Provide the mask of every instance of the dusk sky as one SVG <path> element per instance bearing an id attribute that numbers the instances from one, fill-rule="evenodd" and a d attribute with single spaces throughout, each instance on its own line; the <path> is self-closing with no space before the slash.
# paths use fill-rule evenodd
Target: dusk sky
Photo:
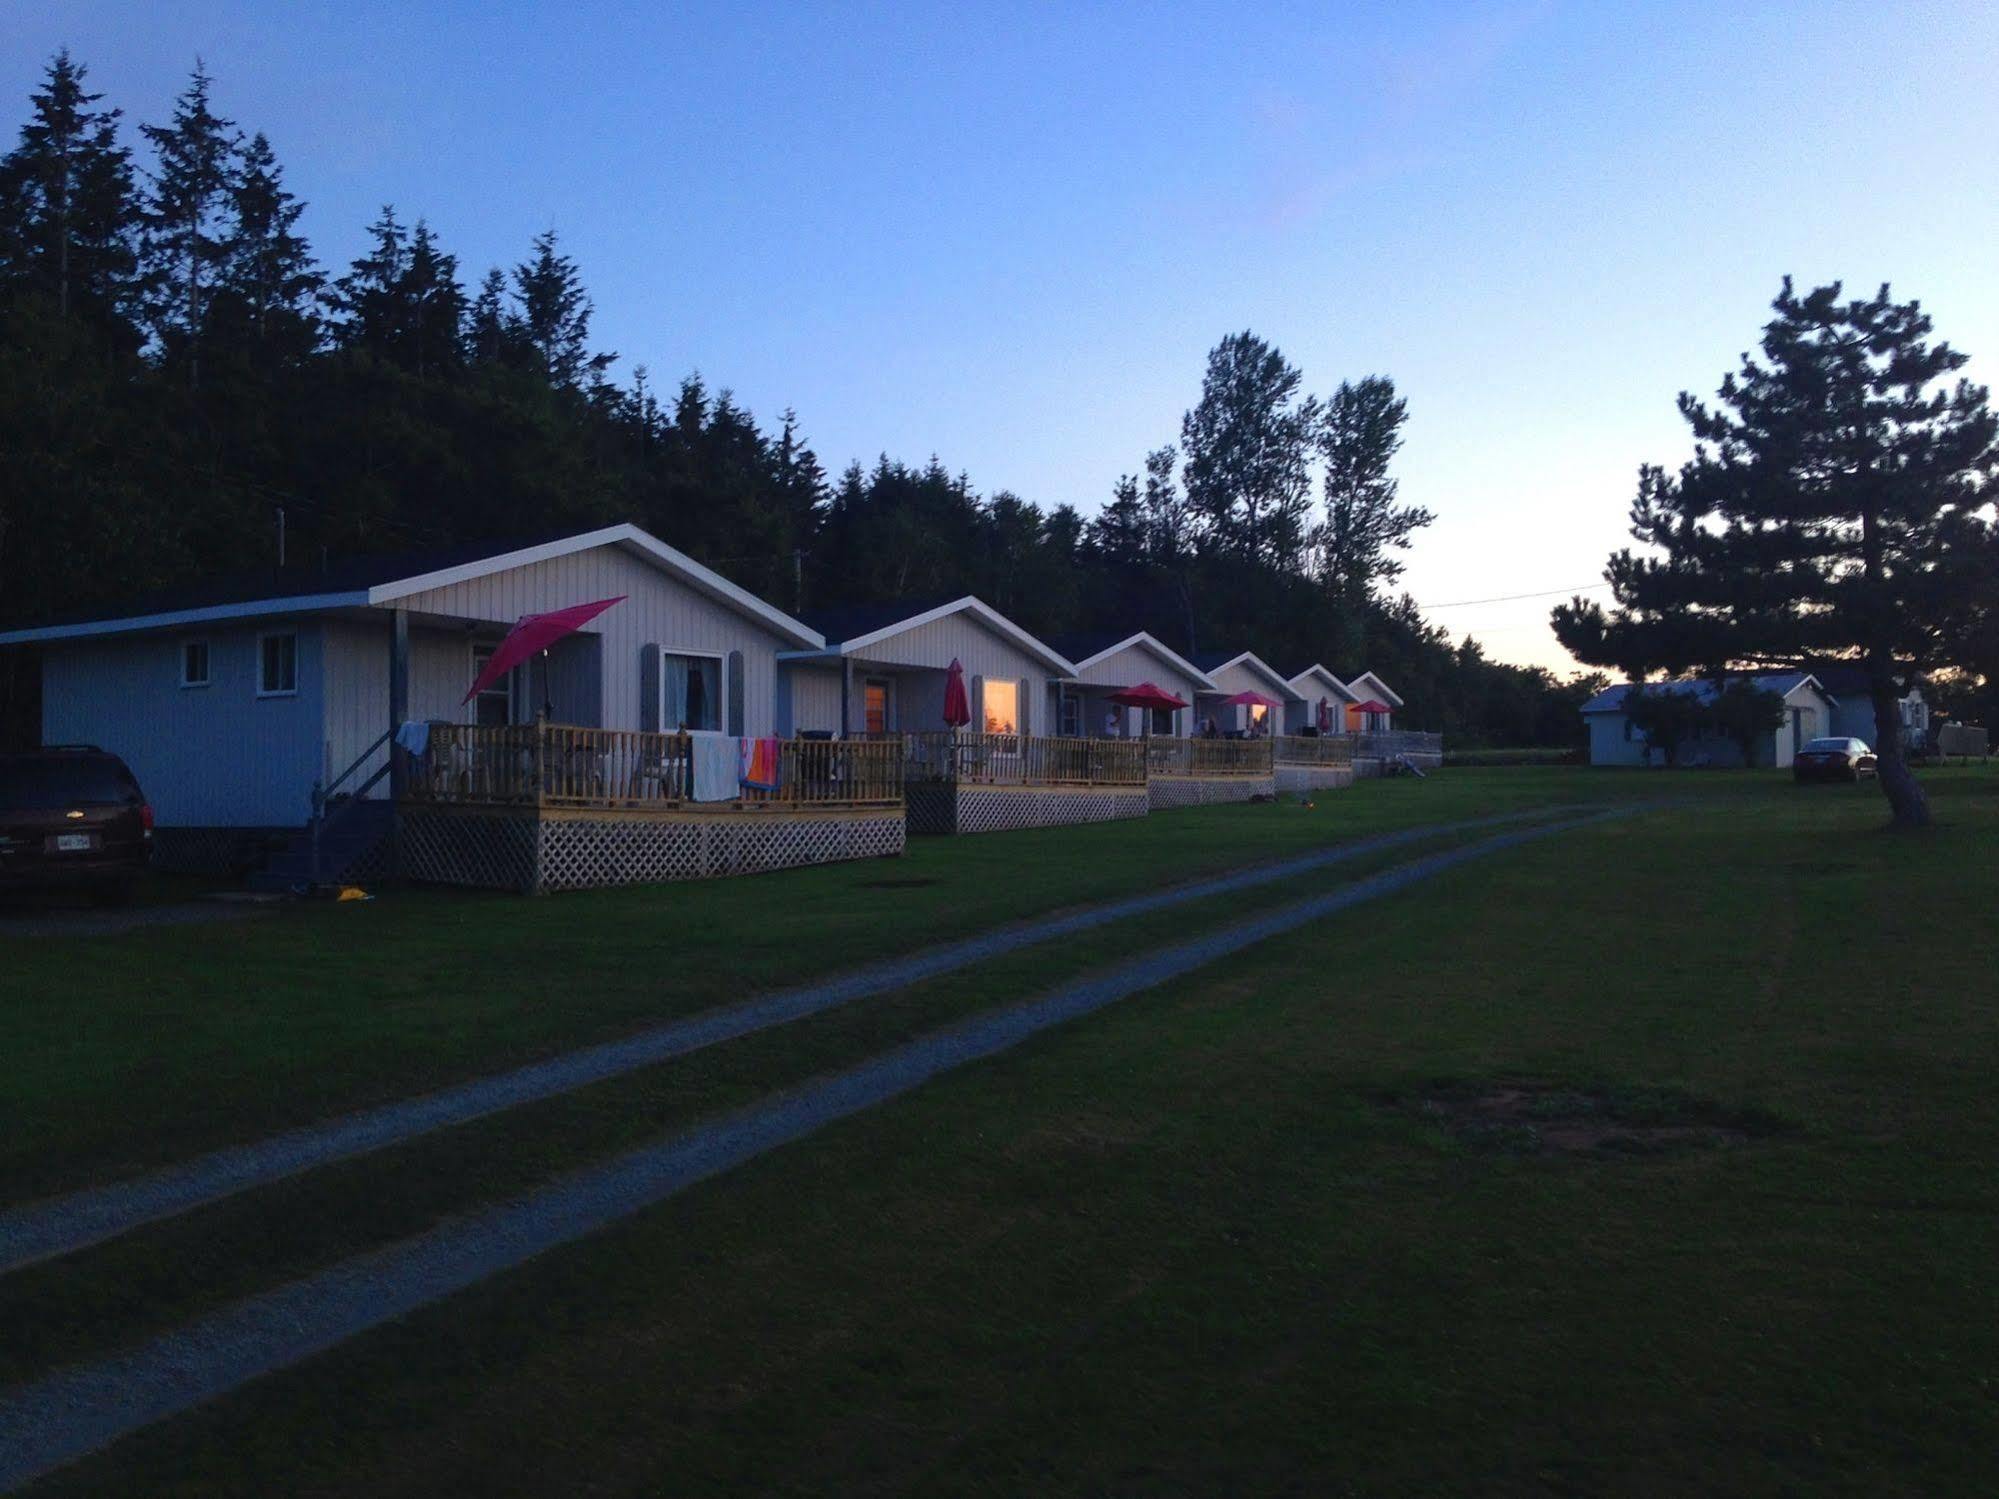
<path id="1" fill-rule="evenodd" d="M 129 122 L 164 120 L 197 54 L 215 76 L 218 110 L 272 140 L 322 262 L 344 267 L 382 203 L 430 220 L 472 281 L 553 226 L 596 299 L 595 342 L 669 386 L 696 368 L 768 422 L 792 405 L 829 471 L 881 453 L 967 470 L 978 488 L 1094 510 L 1148 449 L 1176 438 L 1209 345 L 1245 326 L 1280 345 L 1318 391 L 1371 372 L 1391 375 L 1410 402 L 1403 494 L 1439 514 L 1410 554 L 1407 587 L 1426 606 L 1592 584 L 1623 531 L 1636 465 L 1684 455 L 1675 392 L 1710 389 L 1755 336 L 1782 275 L 1918 296 L 1987 381 L 1999 367 L 1999 6 L 1972 4 L 1462 4 L 958 7 L 536 4 L 16 3 L 0 13 L 0 69 L 11 139 L 49 54 L 66 44 Z M 1538 599 L 1432 612 L 1503 659 L 1567 667 Z"/>

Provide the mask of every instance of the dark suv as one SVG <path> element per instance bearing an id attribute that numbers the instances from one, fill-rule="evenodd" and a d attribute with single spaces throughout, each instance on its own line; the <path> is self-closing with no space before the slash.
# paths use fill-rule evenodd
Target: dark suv
<path id="1" fill-rule="evenodd" d="M 0 890 L 82 881 L 113 900 L 127 894 L 148 863 L 154 816 L 130 770 L 117 756 L 93 746 L 55 746 L 35 751 L 0 754 Z"/>

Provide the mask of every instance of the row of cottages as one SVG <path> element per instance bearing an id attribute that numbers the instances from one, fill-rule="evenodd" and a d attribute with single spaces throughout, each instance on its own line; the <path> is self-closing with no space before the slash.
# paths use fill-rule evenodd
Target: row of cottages
<path id="1" fill-rule="evenodd" d="M 961 832 L 1140 816 L 1153 807 L 1254 797 L 1283 785 L 1335 785 L 1354 771 L 1352 734 L 1320 732 L 1360 702 L 1375 711 L 1400 702 L 1372 677 L 1344 685 L 1320 666 L 1286 679 L 1248 652 L 1199 664 L 1145 634 L 1051 645 L 974 598 L 792 617 L 630 524 L 580 534 L 359 561 L 224 583 L 121 613 L 0 633 L 0 644 L 40 648 L 44 743 L 98 743 L 128 760 L 155 806 L 158 859 L 169 867 L 243 867 L 267 859 L 267 883 L 377 875 L 389 859 L 407 877 L 535 890 L 719 874 L 900 852 L 907 831 Z M 615 603 L 509 671 L 485 670 L 519 620 L 596 600 Z M 1146 682 L 1184 701 L 1183 709 L 1124 709 L 1109 698 Z M 963 729 L 945 728 L 954 665 L 970 716 Z M 1248 687 L 1276 703 L 1279 719 L 1225 701 Z"/>
<path id="2" fill-rule="evenodd" d="M 1760 735 L 1754 743 L 1751 764 L 1761 767 L 1789 768 L 1801 746 L 1819 737 L 1852 737 L 1873 745 L 1877 730 L 1865 672 L 1855 667 L 1828 667 L 1816 671 L 1758 672 L 1726 681 L 1749 680 L 1782 700 L 1783 717 L 1779 726 Z M 1590 764 L 1604 766 L 1656 766 L 1666 763 L 1666 751 L 1651 744 L 1626 713 L 1625 700 L 1635 684 L 1621 683 L 1605 688 L 1585 703 L 1581 711 L 1588 731 Z M 1680 742 L 1673 755 L 1678 765 L 1743 767 L 1743 747 L 1731 738 L 1707 732 Z M 1905 742 L 1920 747 L 1929 743 L 1930 711 L 1919 685 L 1910 686 L 1898 704 Z M 1721 687 L 1712 679 L 1698 679 L 1652 685 L 1690 694 L 1704 703 L 1712 701 Z"/>

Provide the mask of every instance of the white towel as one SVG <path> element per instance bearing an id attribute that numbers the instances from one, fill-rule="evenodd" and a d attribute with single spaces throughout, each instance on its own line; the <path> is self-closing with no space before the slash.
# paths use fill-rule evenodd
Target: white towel
<path id="1" fill-rule="evenodd" d="M 737 798 L 740 772 L 740 752 L 737 737 L 707 731 L 690 733 L 692 752 L 692 794 L 695 801 L 727 801 Z"/>
<path id="2" fill-rule="evenodd" d="M 413 757 L 422 757 L 427 749 L 430 724 L 426 721 L 406 721 L 398 728 L 393 741 Z"/>

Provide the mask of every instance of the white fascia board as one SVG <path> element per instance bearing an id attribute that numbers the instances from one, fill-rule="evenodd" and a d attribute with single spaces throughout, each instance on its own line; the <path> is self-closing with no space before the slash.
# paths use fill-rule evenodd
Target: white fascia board
<path id="1" fill-rule="evenodd" d="M 631 523 L 617 525 L 379 585 L 368 590 L 367 602 L 381 606 L 409 596 L 606 545 L 622 545 L 635 549 L 662 570 L 678 576 L 696 589 L 754 619 L 799 646 L 824 648 L 824 638 L 816 631 Z"/>
<path id="2" fill-rule="evenodd" d="M 1404 706 L 1403 700 L 1376 675 L 1371 671 L 1365 671 L 1348 686 L 1356 692 L 1356 701 L 1361 700 L 1357 683 L 1372 682 L 1373 690 L 1366 695 L 1387 701 L 1393 709 Z"/>
<path id="3" fill-rule="evenodd" d="M 974 596 L 969 595 L 836 644 L 840 654 L 851 655 L 883 640 L 961 612 L 971 613 L 993 630 L 1052 668 L 1057 675 L 1073 678 L 1078 668 L 1045 643 Z"/>
<path id="4" fill-rule="evenodd" d="M 1074 663 L 1078 672 L 1118 652 L 1134 646 L 1150 651 L 1162 661 L 1210 690 L 1219 690 L 1210 676 L 1147 632 L 1141 631 Z"/>
<path id="5" fill-rule="evenodd" d="M 125 617 L 0 632 L 0 645 L 27 644 L 184 628 L 236 620 L 365 606 L 371 601 L 366 591 L 348 592 L 256 600 Z"/>
<path id="6" fill-rule="evenodd" d="M 1265 662 L 1253 652 L 1245 651 L 1214 669 L 1215 674 L 1238 665 L 1245 665 L 1262 675 L 1291 700 L 1304 701 L 1304 695 L 1292 686 L 1290 681 Z"/>
<path id="7" fill-rule="evenodd" d="M 1315 664 L 1291 679 L 1291 685 L 1296 686 L 1309 678 L 1314 678 L 1331 687 L 1336 694 L 1350 703 L 1357 703 L 1361 699 L 1345 684 L 1341 683 L 1335 674 L 1321 664 Z"/>

